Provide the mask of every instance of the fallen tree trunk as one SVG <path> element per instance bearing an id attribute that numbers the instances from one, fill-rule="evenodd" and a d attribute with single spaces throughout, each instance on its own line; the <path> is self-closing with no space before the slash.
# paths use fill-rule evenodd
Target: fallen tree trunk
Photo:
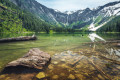
<path id="1" fill-rule="evenodd" d="M 110 59 L 106 57 L 99 55 L 99 57 L 110 62 L 114 64 L 116 64 L 120 65 L 120 61 L 115 61 L 117 60 Z"/>
<path id="2" fill-rule="evenodd" d="M 29 51 L 29 52 L 21 58 L 18 59 L 9 63 L 8 64 L 5 68 L 11 67 L 15 67 L 20 66 L 32 68 L 38 69 L 42 69 L 46 66 L 44 65 L 47 65 L 50 60 L 50 55 L 42 51 L 41 52 L 38 48 L 34 48 L 30 50 Z"/>
<path id="3" fill-rule="evenodd" d="M 0 43 L 8 42 L 21 41 L 36 40 L 38 38 L 34 35 L 32 36 L 23 36 L 15 38 L 10 38 L 0 39 Z"/>

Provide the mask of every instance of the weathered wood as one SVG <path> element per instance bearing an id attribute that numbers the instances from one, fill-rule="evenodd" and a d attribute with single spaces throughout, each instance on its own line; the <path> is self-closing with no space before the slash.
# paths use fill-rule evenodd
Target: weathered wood
<path id="1" fill-rule="evenodd" d="M 99 57 L 112 63 L 120 65 L 120 61 L 118 61 L 111 59 L 108 58 L 100 55 Z"/>
<path id="2" fill-rule="evenodd" d="M 75 61 L 74 61 L 71 63 L 69 64 L 72 65 L 73 68 L 77 63 L 79 63 L 82 58 L 84 57 L 82 56 L 80 56 L 76 58 Z"/>
<path id="3" fill-rule="evenodd" d="M 103 77 L 107 79 L 112 80 L 111 77 L 110 77 L 101 69 L 97 66 L 95 64 L 93 61 L 94 60 L 88 60 L 87 58 L 87 61 L 91 64 L 92 64 L 93 67 L 99 72 L 100 72 L 100 73 Z"/>
<path id="4" fill-rule="evenodd" d="M 8 38 L 0 39 L 0 43 L 8 42 L 21 41 L 36 40 L 38 38 L 34 35 L 32 36 L 23 36 L 15 38 Z"/>
<path id="5" fill-rule="evenodd" d="M 39 69 L 43 69 L 46 64 L 47 66 L 47 64 L 50 60 L 50 55 L 42 51 L 41 52 L 38 48 L 34 48 L 30 50 L 29 51 L 29 52 L 21 58 L 18 59 L 9 63 L 8 64 L 6 67 L 6 68 L 9 67 L 15 67 L 20 66 L 32 68 Z"/>
<path id="6" fill-rule="evenodd" d="M 120 40 L 113 40 L 109 41 L 105 41 L 107 42 L 102 41 L 92 42 L 86 42 L 83 44 L 89 44 L 100 43 L 104 43 L 102 44 L 107 43 L 118 43 L 119 45 L 120 41 Z"/>

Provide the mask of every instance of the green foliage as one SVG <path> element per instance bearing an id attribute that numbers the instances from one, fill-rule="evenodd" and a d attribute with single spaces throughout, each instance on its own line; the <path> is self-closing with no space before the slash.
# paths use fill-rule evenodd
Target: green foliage
<path id="1" fill-rule="evenodd" d="M 13 14 L 13 12 L 6 10 L 4 10 L 0 12 L 0 21 L 1 19 L 0 24 L 0 32 L 21 32 L 26 31 L 25 28 L 22 27 L 22 20 L 18 18 L 20 17 L 17 16 L 17 14 Z"/>
<path id="2" fill-rule="evenodd" d="M 96 31 L 101 32 L 120 32 L 120 16 L 118 16 L 116 17 L 109 22 L 105 25 Z"/>
<path id="3" fill-rule="evenodd" d="M 74 30 L 70 28 L 64 28 L 60 25 L 62 24 L 57 24 L 54 26 L 44 21 L 39 18 L 38 18 L 33 14 L 29 12 L 26 10 L 22 10 L 18 7 L 12 3 L 8 0 L 0 0 L 0 32 L 24 32 L 28 31 L 37 32 L 44 32 L 49 33 L 56 32 L 74 32 Z M 17 1 L 21 2 L 20 0 Z M 52 29 L 52 32 L 51 31 Z"/>
<path id="4" fill-rule="evenodd" d="M 46 31 L 44 32 L 49 33 L 50 26 L 51 27 L 53 26 L 43 21 L 39 18 L 38 18 L 29 12 L 28 11 L 24 11 L 19 8 L 8 0 L 0 0 L 0 4 L 1 4 L 0 6 L 4 7 L 5 5 L 5 9 L 4 10 L 0 12 L 0 32 L 25 32 L 26 30 L 28 31 L 41 32 Z"/>
<path id="5" fill-rule="evenodd" d="M 61 23 L 53 25 L 49 24 L 51 23 L 46 22 L 39 18 L 35 15 L 31 13 L 26 10 L 23 10 L 18 7 L 14 4 L 8 0 L 0 0 L 0 32 L 18 32 L 16 33 L 21 32 L 31 31 L 34 32 L 42 32 L 51 33 L 55 32 L 62 33 L 60 32 L 74 33 L 75 31 L 76 30 L 72 29 L 74 25 L 75 27 L 77 26 L 81 26 L 79 27 L 83 26 L 82 27 L 86 25 L 87 23 L 82 22 L 84 21 L 79 21 L 72 24 L 68 27 L 69 26 L 63 27 L 64 25 Z M 21 5 L 21 0 L 18 0 L 19 4 L 17 5 Z M 29 4 L 28 7 L 31 7 Z M 85 29 L 84 31 L 86 31 Z"/>
<path id="6" fill-rule="evenodd" d="M 75 26 L 78 26 L 84 23 L 84 21 L 76 21 L 78 22 L 73 22 L 72 25 L 71 23 L 69 27 L 71 28 Z"/>
<path id="7" fill-rule="evenodd" d="M 95 21 L 95 23 L 99 23 L 102 19 L 102 17 L 100 16 L 98 16 Z"/>

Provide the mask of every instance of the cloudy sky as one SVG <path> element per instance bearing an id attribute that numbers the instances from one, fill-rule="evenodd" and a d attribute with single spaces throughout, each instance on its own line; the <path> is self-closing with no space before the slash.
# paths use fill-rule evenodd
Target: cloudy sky
<path id="1" fill-rule="evenodd" d="M 37 0 L 37 1 L 46 6 L 50 8 L 56 9 L 62 11 L 72 11 L 86 8 L 88 7 L 92 9 L 93 8 L 97 8 L 95 7 L 100 6 L 106 4 L 106 3 L 115 1 L 117 0 Z"/>

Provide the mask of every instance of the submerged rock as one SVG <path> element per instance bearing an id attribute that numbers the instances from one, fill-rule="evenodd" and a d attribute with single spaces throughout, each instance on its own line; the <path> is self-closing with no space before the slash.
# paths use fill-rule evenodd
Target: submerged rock
<path id="1" fill-rule="evenodd" d="M 39 72 L 41 73 L 38 73 L 36 77 L 39 79 L 45 78 L 46 76 L 44 72 Z"/>
<path id="2" fill-rule="evenodd" d="M 60 77 L 57 75 L 55 75 L 51 78 L 54 79 L 58 79 Z"/>
<path id="3" fill-rule="evenodd" d="M 69 79 L 70 79 L 74 80 L 75 78 L 75 76 L 71 74 L 70 74 L 68 78 Z"/>
<path id="4" fill-rule="evenodd" d="M 3 75 L 0 75 L 0 79 L 5 78 L 7 76 Z"/>
<path id="5" fill-rule="evenodd" d="M 54 69 L 53 65 L 49 65 L 48 68 L 50 69 Z"/>
<path id="6" fill-rule="evenodd" d="M 118 43 L 117 46 L 120 47 L 120 43 Z"/>
<path id="7" fill-rule="evenodd" d="M 39 50 L 38 48 L 34 48 L 30 50 L 29 51 L 29 52 L 21 58 L 18 59 L 9 63 L 8 64 L 6 67 L 12 67 L 23 66 L 31 68 L 42 69 L 43 69 L 46 64 L 50 61 L 50 55 L 49 54 Z"/>
<path id="8" fill-rule="evenodd" d="M 57 65 L 59 63 L 55 61 L 55 62 L 52 63 L 55 65 Z"/>
<path id="9" fill-rule="evenodd" d="M 61 73 L 60 76 L 65 76 L 65 73 Z"/>

